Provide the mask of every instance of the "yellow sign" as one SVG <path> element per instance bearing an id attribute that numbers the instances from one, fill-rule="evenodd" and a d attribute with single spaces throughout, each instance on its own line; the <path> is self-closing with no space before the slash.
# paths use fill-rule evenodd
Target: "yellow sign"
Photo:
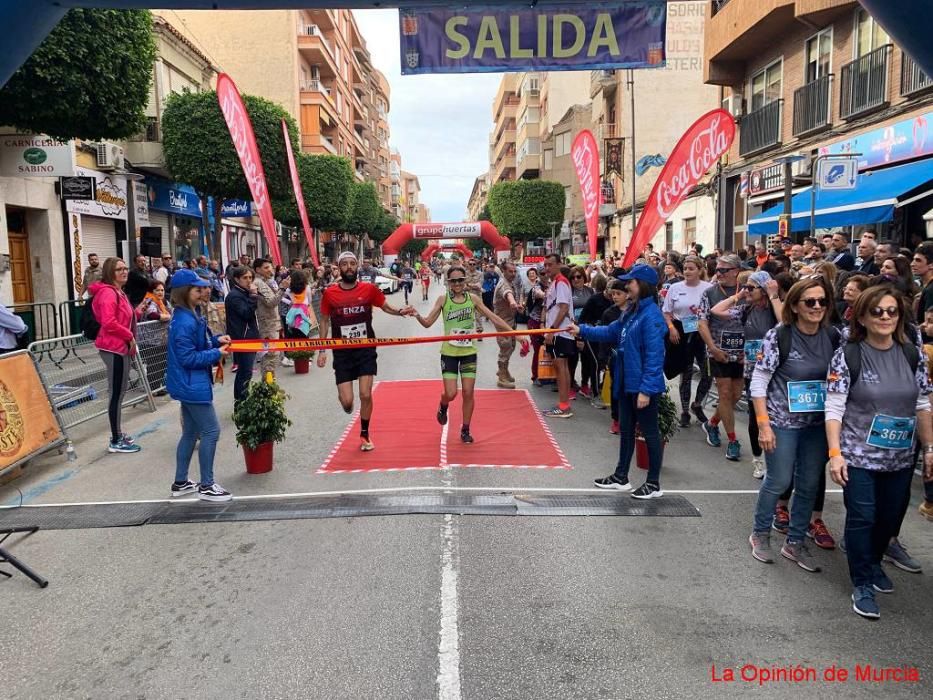
<path id="1" fill-rule="evenodd" d="M 0 436 L 0 472 L 60 442 L 64 437 L 32 359 L 28 353 L 0 355 Z"/>

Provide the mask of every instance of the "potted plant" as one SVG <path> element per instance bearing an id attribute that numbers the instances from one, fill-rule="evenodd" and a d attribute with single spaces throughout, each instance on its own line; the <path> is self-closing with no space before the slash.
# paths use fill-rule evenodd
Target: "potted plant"
<path id="1" fill-rule="evenodd" d="M 295 374 L 305 374 L 309 373 L 310 361 L 315 356 L 315 351 L 299 350 L 285 352 L 285 356 L 294 361 Z"/>
<path id="2" fill-rule="evenodd" d="M 236 442 L 243 447 L 247 473 L 256 474 L 269 472 L 272 468 L 274 443 L 283 440 L 287 429 L 291 424 L 285 412 L 285 402 L 288 397 L 275 381 L 271 372 L 267 372 L 264 381 L 250 383 L 247 395 L 236 407 L 233 418 L 237 430 Z"/>
<path id="3" fill-rule="evenodd" d="M 679 428 L 677 409 L 669 394 L 669 388 L 664 393 L 660 394 L 658 399 L 659 429 L 662 446 L 662 459 L 664 447 L 670 440 Z M 645 470 L 649 468 L 647 445 L 636 426 L 636 463 L 638 467 Z"/>

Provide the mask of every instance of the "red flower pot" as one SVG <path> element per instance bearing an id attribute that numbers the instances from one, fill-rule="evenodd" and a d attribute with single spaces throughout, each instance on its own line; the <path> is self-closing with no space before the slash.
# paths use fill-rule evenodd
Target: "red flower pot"
<path id="1" fill-rule="evenodd" d="M 310 363 L 310 359 L 295 359 L 294 364 L 295 374 L 307 374 L 309 371 Z"/>
<path id="2" fill-rule="evenodd" d="M 645 470 L 649 470 L 649 459 L 646 441 L 641 437 L 636 437 L 636 447 L 635 451 L 636 455 L 636 464 L 638 468 Z M 663 454 L 665 443 L 662 442 L 661 449 L 661 455 L 663 461 Z"/>
<path id="3" fill-rule="evenodd" d="M 261 444 L 254 450 L 249 449 L 246 445 L 242 445 L 243 449 L 247 473 L 252 474 L 259 474 L 266 473 L 272 470 L 273 462 L 273 442 L 267 442 Z"/>

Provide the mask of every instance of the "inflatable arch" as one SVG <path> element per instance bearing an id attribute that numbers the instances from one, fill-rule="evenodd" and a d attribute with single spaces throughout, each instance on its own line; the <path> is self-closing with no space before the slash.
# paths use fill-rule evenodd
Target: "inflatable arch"
<path id="1" fill-rule="evenodd" d="M 425 250 L 420 255 L 422 262 L 429 262 L 437 252 L 448 252 L 455 251 L 460 253 L 464 260 L 468 259 L 473 257 L 473 252 L 464 244 L 459 242 L 453 243 L 444 242 L 443 244 L 433 243 L 429 244 Z"/>
<path id="2" fill-rule="evenodd" d="M 412 240 L 427 240 L 437 243 L 446 239 L 483 238 L 496 252 L 499 259 L 508 258 L 511 246 L 509 239 L 501 236 L 493 225 L 487 221 L 480 222 L 454 223 L 402 224 L 388 237 L 381 247 L 385 266 L 391 265 L 396 259 L 405 245 Z"/>

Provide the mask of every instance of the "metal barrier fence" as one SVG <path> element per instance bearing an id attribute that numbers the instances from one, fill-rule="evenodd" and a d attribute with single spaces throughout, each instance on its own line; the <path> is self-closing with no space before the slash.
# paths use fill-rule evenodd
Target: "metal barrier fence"
<path id="1" fill-rule="evenodd" d="M 66 429 L 100 416 L 107 414 L 109 393 L 105 366 L 94 343 L 79 334 L 32 342 L 27 349 L 33 356 L 41 377 Z M 122 405 L 126 408 L 146 401 L 152 413 L 156 410 L 142 357 L 138 353 L 132 360 L 128 386 Z"/>
<path id="2" fill-rule="evenodd" d="M 31 303 L 14 304 L 11 308 L 14 314 L 20 317 L 27 327 L 29 342 L 54 338 L 59 335 L 58 316 L 53 303 L 45 302 Z"/>
<path id="3" fill-rule="evenodd" d="M 149 387 L 153 393 L 162 392 L 165 388 L 165 380 L 167 368 L 167 356 L 168 322 L 155 320 L 139 323 L 137 327 L 137 344 L 142 363 L 144 367 Z"/>
<path id="4" fill-rule="evenodd" d="M 62 335 L 81 334 L 81 317 L 86 299 L 72 299 L 60 303 L 58 306 L 59 326 Z"/>

